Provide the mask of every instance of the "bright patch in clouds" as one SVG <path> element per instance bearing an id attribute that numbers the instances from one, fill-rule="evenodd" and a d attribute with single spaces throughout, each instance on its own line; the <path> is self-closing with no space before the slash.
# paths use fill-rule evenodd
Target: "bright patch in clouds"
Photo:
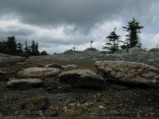
<path id="1" fill-rule="evenodd" d="M 127 25 L 127 22 L 131 20 L 134 16 L 144 27 L 141 31 L 141 40 L 143 48 L 148 48 L 148 49 L 159 46 L 159 23 L 158 25 L 159 17 L 159 6 L 158 8 L 159 0 L 121 0 L 123 1 L 115 0 L 99 0 L 101 1 L 93 0 L 87 0 L 87 2 L 84 0 L 67 0 L 67 2 L 64 0 L 33 0 L 35 1 L 29 0 L 25 1 L 19 0 L 15 0 L 13 1 L 9 0 L 1 1 L 0 8 L 0 41 L 7 39 L 8 36 L 13 35 L 16 37 L 17 41 L 24 43 L 25 41 L 30 42 L 34 40 L 39 43 L 39 50 L 45 50 L 49 53 L 60 53 L 73 48 L 74 46 L 78 50 L 83 50 L 90 47 L 90 41 L 93 40 L 93 47 L 94 47 L 100 50 L 104 50 L 102 48 L 105 44 L 107 40 L 106 38 L 109 34 L 116 27 L 117 34 L 121 36 L 120 39 L 124 41 L 126 32 L 124 31 L 122 27 Z"/>
<path id="2" fill-rule="evenodd" d="M 155 48 L 159 48 L 159 34 L 142 34 L 142 38 L 145 40 L 142 40 L 143 47 L 148 49 Z"/>
<path id="3" fill-rule="evenodd" d="M 74 25 L 63 25 L 57 26 L 54 28 L 45 28 L 22 23 L 17 19 L 13 19 L 11 20 L 0 20 L 0 31 L 6 33 L 6 37 L 10 35 L 16 34 L 16 38 L 21 41 L 22 37 L 23 38 L 27 41 L 31 42 L 31 40 L 35 40 L 35 41 L 39 42 L 40 50 L 45 50 L 49 52 L 50 53 L 60 53 L 73 48 L 74 47 L 76 47 L 76 50 L 83 50 L 89 47 L 90 47 L 90 41 L 93 40 L 93 47 L 94 47 L 100 50 L 104 50 L 102 48 L 105 44 L 107 41 L 106 36 L 108 36 L 111 31 L 115 28 L 117 28 L 116 32 L 121 36 L 120 39 L 124 41 L 126 33 L 123 31 L 122 26 L 124 25 L 122 21 L 107 21 L 103 23 L 98 23 L 93 26 L 88 33 L 89 34 L 83 34 L 77 31 L 74 31 L 75 27 Z M 146 48 L 151 49 L 149 48 L 156 47 L 158 43 L 159 45 L 159 34 L 154 35 L 152 34 L 142 34 L 141 38 L 142 40 L 143 47 Z M 21 30 L 22 30 L 24 34 L 23 35 L 17 33 Z M 25 39 L 23 36 L 26 33 Z"/>

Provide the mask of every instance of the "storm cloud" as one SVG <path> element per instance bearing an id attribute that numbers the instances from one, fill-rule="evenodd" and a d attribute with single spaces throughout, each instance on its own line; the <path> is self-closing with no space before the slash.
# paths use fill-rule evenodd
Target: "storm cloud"
<path id="1" fill-rule="evenodd" d="M 141 36 L 143 47 L 147 48 L 156 47 L 157 44 L 159 44 L 158 38 L 159 27 L 158 23 L 159 19 L 158 7 L 159 1 L 157 0 L 97 0 L 35 0 L 0 0 L 0 41 L 9 35 L 15 35 L 18 41 L 22 41 L 21 42 L 34 40 L 40 43 L 40 50 L 46 49 L 49 53 L 60 52 L 71 48 L 75 46 L 78 50 L 82 50 L 89 47 L 89 41 L 92 40 L 94 41 L 94 47 L 101 49 L 104 44 L 106 40 L 105 37 L 112 31 L 114 27 L 117 27 L 117 32 L 122 36 L 124 35 L 124 30 L 123 32 L 122 26 L 126 25 L 129 20 L 134 17 L 144 26 Z M 120 38 L 124 40 L 124 37 Z"/>

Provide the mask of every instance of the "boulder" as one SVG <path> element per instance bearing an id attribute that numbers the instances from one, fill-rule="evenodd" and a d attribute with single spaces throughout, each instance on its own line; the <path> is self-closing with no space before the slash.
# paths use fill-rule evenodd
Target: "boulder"
<path id="1" fill-rule="evenodd" d="M 50 64 L 49 64 L 44 67 L 48 68 L 58 68 L 62 69 L 62 65 L 54 63 Z"/>
<path id="2" fill-rule="evenodd" d="M 18 72 L 17 75 L 18 77 L 25 78 L 33 78 L 44 77 L 48 77 L 55 76 L 61 72 L 60 69 L 56 68 L 51 68 L 37 67 L 31 67 L 29 68 L 28 68 Z"/>
<path id="3" fill-rule="evenodd" d="M 39 87 L 43 85 L 43 81 L 40 79 L 33 78 L 31 79 L 13 79 L 7 82 L 6 85 L 8 88 L 29 88 L 27 87 L 31 88 L 34 88 Z"/>
<path id="4" fill-rule="evenodd" d="M 147 65 L 142 63 L 135 62 L 123 61 L 99 61 L 95 62 L 95 65 L 100 74 L 108 81 L 113 81 L 126 83 L 135 84 L 142 84 L 151 85 L 155 85 L 159 83 L 158 77 L 159 71 L 158 69 L 152 66 Z"/>
<path id="5" fill-rule="evenodd" d="M 6 72 L 0 70 L 0 81 L 7 81 L 8 79 L 6 73 Z"/>
<path id="6" fill-rule="evenodd" d="M 138 47 L 132 47 L 134 48 L 130 48 L 129 51 L 130 54 L 139 53 L 145 52 L 144 51 L 144 50 Z"/>
<path id="7" fill-rule="evenodd" d="M 79 67 L 77 65 L 73 64 L 69 65 L 63 66 L 63 69 L 67 71 L 72 70 L 79 69 Z"/>
<path id="8" fill-rule="evenodd" d="M 102 87 L 104 83 L 104 79 L 100 76 L 94 72 L 90 70 L 84 69 L 77 69 L 75 70 L 68 71 L 62 72 L 59 76 L 59 81 L 64 84 L 69 84 L 76 87 Z"/>

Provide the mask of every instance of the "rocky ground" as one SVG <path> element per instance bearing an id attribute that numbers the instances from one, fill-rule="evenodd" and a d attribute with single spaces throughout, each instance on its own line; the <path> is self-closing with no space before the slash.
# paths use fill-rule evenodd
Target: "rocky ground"
<path id="1" fill-rule="evenodd" d="M 111 84 L 104 85 L 104 88 L 99 88 L 75 87 L 68 85 L 61 84 L 58 79 L 58 77 L 49 77 L 47 78 L 40 78 L 44 81 L 44 85 L 34 88 L 18 88 L 14 89 L 6 87 L 7 80 L 0 81 L 0 118 L 35 118 L 67 118 L 93 118 L 108 118 L 106 119 L 115 118 L 131 118 L 129 117 L 138 118 L 159 118 L 159 87 L 139 86 L 131 85 L 115 84 L 109 83 Z M 158 68 L 159 60 L 159 55 L 155 54 L 146 54 L 120 54 L 115 55 L 95 54 L 83 54 L 57 55 L 38 57 L 32 57 L 23 62 L 19 62 L 19 59 L 13 61 L 7 60 L 7 62 L 1 59 L 0 66 L 0 70 L 5 71 L 9 79 L 17 78 L 17 72 L 29 67 L 42 67 L 47 64 L 54 63 L 66 65 L 69 64 L 76 64 L 80 67 L 88 69 L 95 70 L 94 62 L 98 60 L 121 60 L 141 62 L 154 66 Z"/>

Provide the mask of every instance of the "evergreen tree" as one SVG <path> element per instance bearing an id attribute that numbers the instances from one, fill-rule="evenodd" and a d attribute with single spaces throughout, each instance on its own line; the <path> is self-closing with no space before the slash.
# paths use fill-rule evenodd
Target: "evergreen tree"
<path id="1" fill-rule="evenodd" d="M 44 50 L 42 51 L 41 51 L 40 55 L 48 55 L 48 53 Z"/>
<path id="2" fill-rule="evenodd" d="M 116 28 L 114 28 L 114 30 L 108 35 L 110 36 L 105 37 L 109 40 L 106 44 L 106 46 L 103 46 L 103 49 L 107 49 L 107 50 L 111 52 L 109 53 L 114 53 L 118 51 L 119 49 L 119 38 L 120 36 L 116 34 L 116 30 L 115 32 Z"/>
<path id="3" fill-rule="evenodd" d="M 18 55 L 22 55 L 23 53 L 23 47 L 22 43 L 18 42 L 17 45 L 17 53 Z"/>
<path id="4" fill-rule="evenodd" d="M 28 50 L 28 45 L 26 40 L 25 42 L 25 48 L 24 49 L 26 53 Z"/>
<path id="5" fill-rule="evenodd" d="M 36 42 L 33 40 L 30 48 L 31 48 L 31 55 L 39 55 L 38 47 L 38 43 L 34 43 Z"/>
<path id="6" fill-rule="evenodd" d="M 35 51 L 35 55 L 39 55 L 40 54 L 39 50 L 38 41 L 36 44 Z"/>
<path id="7" fill-rule="evenodd" d="M 16 41 L 14 36 L 9 36 L 7 41 L 6 44 L 7 48 L 6 51 L 7 49 L 7 54 L 10 54 L 15 55 L 17 52 L 16 45 Z"/>
<path id="8" fill-rule="evenodd" d="M 120 47 L 124 49 L 128 48 L 137 47 L 135 46 L 140 47 L 141 47 L 141 42 L 139 38 L 140 30 L 141 29 L 144 27 L 140 25 L 140 21 L 139 23 L 136 19 L 132 18 L 132 21 L 128 22 L 127 26 L 126 27 L 122 27 L 129 33 L 125 36 L 127 37 L 126 41 L 123 46 Z"/>
<path id="9" fill-rule="evenodd" d="M 8 49 L 6 45 L 6 43 L 7 42 L 3 41 L 1 42 L 0 43 L 0 53 L 6 53 L 7 54 Z"/>
<path id="10" fill-rule="evenodd" d="M 46 55 L 47 55 L 47 52 L 45 50 L 40 53 L 38 49 L 39 48 L 38 43 L 37 43 L 34 41 L 32 41 L 31 47 L 30 45 L 29 47 L 27 42 L 25 42 L 24 50 L 23 47 L 22 43 L 18 42 L 17 44 L 14 36 L 9 36 L 7 40 L 8 41 L 4 41 L 0 42 L 0 53 L 3 53 L 13 55 L 18 55 L 27 57 L 31 56 Z"/>
<path id="11" fill-rule="evenodd" d="M 31 52 L 30 47 L 28 47 L 28 44 L 26 40 L 25 42 L 25 46 L 23 56 L 28 57 L 29 57 Z"/>

